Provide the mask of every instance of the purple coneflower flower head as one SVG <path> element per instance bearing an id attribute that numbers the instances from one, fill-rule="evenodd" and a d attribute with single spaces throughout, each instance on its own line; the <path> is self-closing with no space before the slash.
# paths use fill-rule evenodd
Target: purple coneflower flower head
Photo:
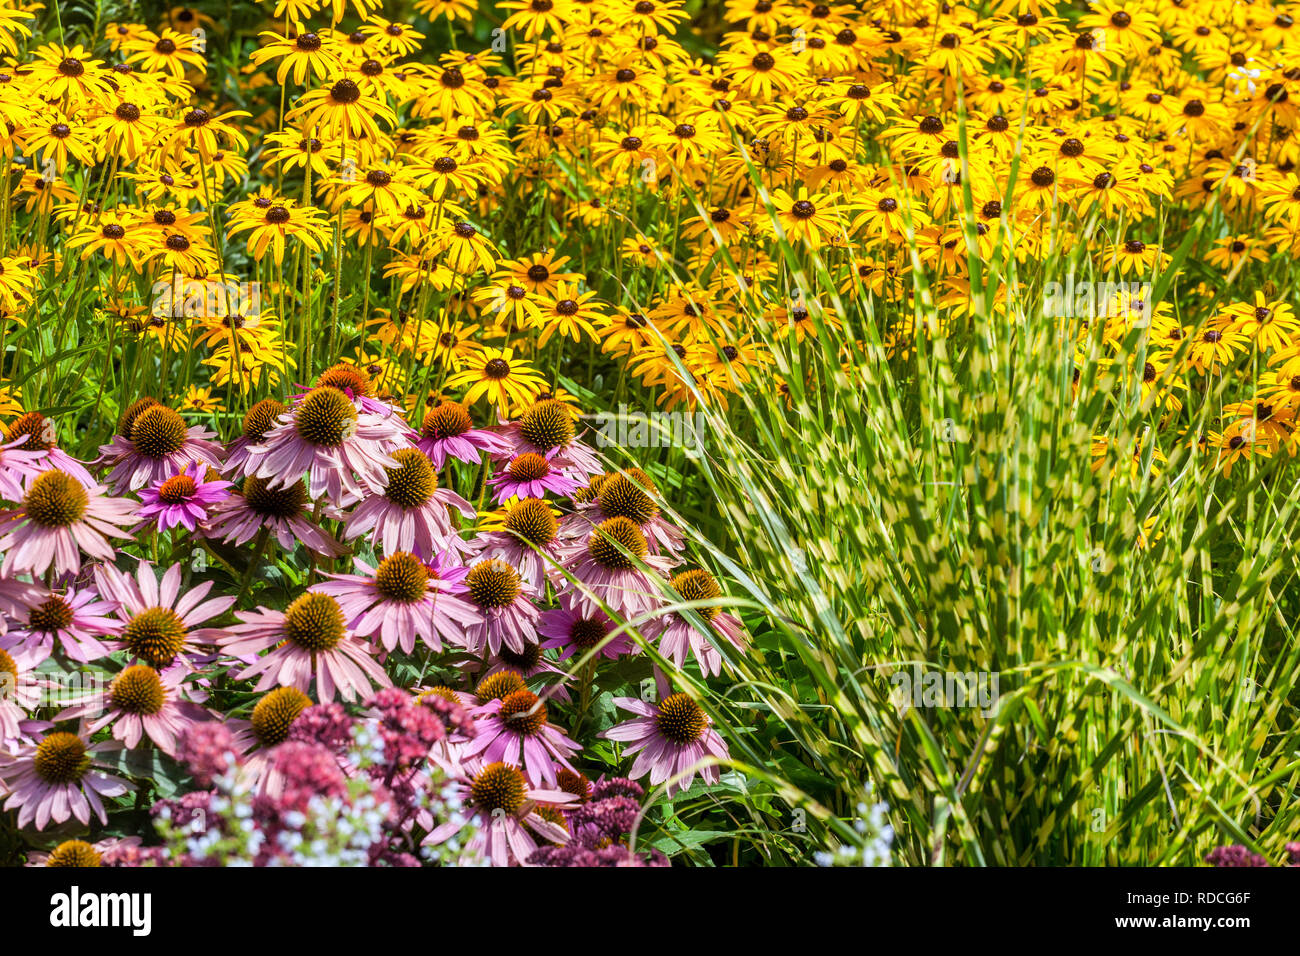
<path id="1" fill-rule="evenodd" d="M 582 552 L 575 554 L 569 569 L 585 588 L 571 587 L 574 608 L 586 616 L 600 610 L 602 601 L 611 612 L 625 619 L 637 618 L 662 606 L 659 584 L 637 565 L 637 560 L 654 570 L 665 571 L 676 562 L 670 556 L 649 554 L 647 541 L 637 525 L 627 517 L 618 517 L 605 520 L 592 531 Z"/>
<path id="2" fill-rule="evenodd" d="M 613 698 L 617 706 L 638 716 L 634 719 L 615 726 L 600 734 L 602 738 L 628 743 L 623 753 L 638 755 L 628 776 L 634 779 L 649 775 L 651 786 L 667 784 L 666 793 L 670 796 L 688 788 L 697 774 L 708 784 L 717 784 L 720 774 L 716 763 L 704 764 L 712 759 L 726 761 L 729 755 L 726 746 L 697 702 L 686 694 L 677 692 L 654 704 L 635 698 Z"/>
<path id="3" fill-rule="evenodd" d="M 153 522 L 159 531 L 167 531 L 176 527 L 183 527 L 192 533 L 205 523 L 212 507 L 229 496 L 232 483 L 224 480 L 205 480 L 206 468 L 195 463 L 183 471 L 142 490 L 140 494 L 142 505 L 137 514 L 146 520 L 133 530 L 137 531 Z"/>
<path id="4" fill-rule="evenodd" d="M 636 524 L 646 539 L 651 554 L 666 552 L 674 554 L 682 550 L 684 538 L 681 531 L 663 517 L 655 500 L 658 492 L 654 482 L 640 468 L 594 477 L 587 490 L 586 500 L 577 502 L 577 510 L 566 518 L 560 529 L 560 539 L 570 542 L 586 538 L 601 522 L 614 517 L 626 517 Z"/>
<path id="5" fill-rule="evenodd" d="M 7 747 L 18 742 L 23 735 L 20 726 L 41 703 L 40 678 L 36 676 L 35 669 L 48 655 L 37 649 L 16 649 L 12 651 L 0 649 L 0 745 Z"/>
<path id="6" fill-rule="evenodd" d="M 248 720 L 226 718 L 225 723 L 232 733 L 232 753 L 237 762 L 236 773 L 240 786 L 257 793 L 278 790 L 279 781 L 275 778 L 269 757 L 279 745 L 287 741 L 298 718 L 306 712 L 320 710 L 306 693 L 293 686 L 278 686 L 265 692 L 257 701 Z M 182 757 L 192 769 L 197 754 L 182 753 Z M 341 705 L 332 704 L 321 706 L 337 707 Z M 345 720 L 348 729 L 352 724 Z M 192 740 L 192 733 L 185 740 Z M 219 769 L 214 763 L 212 770 Z"/>
<path id="7" fill-rule="evenodd" d="M 28 854 L 26 867 L 64 867 L 91 868 L 113 866 L 128 853 L 138 850 L 141 842 L 141 837 L 108 837 L 92 843 L 75 838 L 63 841 L 49 851 L 34 851 Z"/>
<path id="8" fill-rule="evenodd" d="M 99 769 L 101 754 L 122 749 L 120 743 L 111 740 L 89 745 L 85 732 L 52 731 L 44 734 L 38 740 L 19 746 L 11 753 L 0 757 L 0 782 L 8 792 L 5 809 L 18 810 L 17 825 L 22 828 L 34 823 L 37 830 L 43 830 L 49 823 L 62 824 L 71 817 L 88 826 L 92 812 L 103 824 L 108 821 L 102 798 L 120 796 L 133 789 L 128 783 Z"/>
<path id="9" fill-rule="evenodd" d="M 100 594 L 118 604 L 116 612 L 123 623 L 117 649 L 126 651 L 129 661 L 146 664 L 158 671 L 165 670 L 178 661 L 186 661 L 199 635 L 191 629 L 229 609 L 237 600 L 233 595 L 204 600 L 214 583 L 210 581 L 201 583 L 181 594 L 181 565 L 173 565 L 158 579 L 151 564 L 141 559 L 134 576 L 127 575 L 110 564 L 95 567 L 96 582 Z"/>
<path id="10" fill-rule="evenodd" d="M 399 414 L 397 406 L 378 397 L 376 384 L 371 374 L 380 370 L 375 367 L 365 368 L 345 361 L 337 363 L 324 371 L 316 380 L 315 387 L 334 387 L 345 393 L 357 406 L 360 411 L 387 417 Z M 414 431 L 403 421 L 401 426 L 413 437 Z M 300 392 L 309 391 L 298 385 Z"/>
<path id="11" fill-rule="evenodd" d="M 483 621 L 465 628 L 465 647 L 482 657 L 485 651 L 496 655 L 504 646 L 516 652 L 522 652 L 528 642 L 534 639 L 538 611 L 525 594 L 524 586 L 517 569 L 498 559 L 485 559 L 474 564 L 467 573 L 465 580 L 469 601 L 483 613 Z"/>
<path id="12" fill-rule="evenodd" d="M 477 464 L 485 451 L 493 455 L 506 455 L 511 446 L 502 436 L 485 429 L 474 429 L 467 407 L 457 402 L 444 400 L 426 412 L 415 446 L 425 453 L 436 468 L 441 469 L 449 458 Z"/>
<path id="13" fill-rule="evenodd" d="M 107 480 L 114 493 L 134 491 L 179 473 L 194 464 L 221 470 L 221 446 L 209 440 L 216 436 L 201 425 L 188 426 L 178 412 L 151 399 L 143 399 L 128 408 L 118 434 L 109 445 L 101 446 L 98 462 L 111 468 Z"/>
<path id="14" fill-rule="evenodd" d="M 261 444 L 247 448 L 247 458 L 241 473 L 269 480 L 270 488 L 286 487 L 306 477 L 311 498 L 323 496 L 334 505 L 342 508 L 360 499 L 367 489 L 382 489 L 386 482 L 386 469 L 396 466 L 390 453 L 405 445 L 408 428 L 396 414 L 386 416 L 362 410 L 344 392 L 331 386 L 320 386 L 299 397 L 266 433 Z"/>
<path id="15" fill-rule="evenodd" d="M 438 487 L 438 475 L 427 455 L 415 448 L 404 448 L 392 452 L 392 466 L 385 469 L 384 482 L 379 491 L 363 500 L 346 519 L 345 539 L 350 540 L 373 531 L 371 540 L 382 554 L 400 551 L 413 552 L 422 558 L 430 558 L 437 553 L 449 549 L 469 552 L 472 546 L 460 538 L 450 521 L 449 508 L 455 508 L 465 517 L 474 517 L 475 511 L 469 503 L 449 489 Z"/>
<path id="16" fill-rule="evenodd" d="M 373 685 L 392 686 L 387 674 L 370 655 L 365 643 L 348 632 L 340 605 L 331 595 L 309 592 L 294 600 L 283 612 L 266 609 L 235 613 L 242 623 L 217 631 L 217 643 L 226 654 L 241 658 L 263 651 L 270 651 L 236 675 L 240 680 L 261 675 L 256 689 L 261 692 L 277 685 L 294 687 L 307 694 L 315 678 L 319 700 L 329 702 L 337 695 L 348 701 L 368 697 Z"/>
<path id="17" fill-rule="evenodd" d="M 185 668 L 174 666 L 161 673 L 146 664 L 135 664 L 125 668 L 114 677 L 106 696 L 99 689 L 83 699 L 76 700 L 58 715 L 58 720 L 85 719 L 85 733 L 92 734 L 111 724 L 113 737 L 133 751 L 146 737 L 168 756 L 175 756 L 179 737 L 202 716 L 202 711 L 182 697 L 181 682 L 186 674 Z"/>
<path id="18" fill-rule="evenodd" d="M 562 821 L 562 811 L 574 802 L 573 796 L 560 790 L 532 788 L 519 768 L 502 762 L 468 768 L 468 774 L 456 783 L 457 795 L 466 808 L 465 819 L 453 819 L 435 828 L 425 839 L 425 844 L 436 845 L 445 843 L 460 832 L 470 821 L 478 824 L 475 833 L 459 851 L 457 862 L 463 865 L 487 862 L 494 866 L 528 865 L 528 859 L 538 848 L 537 837 L 555 844 L 564 845 L 570 839 Z"/>
<path id="19" fill-rule="evenodd" d="M 241 435 L 228 444 L 223 473 L 229 476 L 237 477 L 245 473 L 244 469 L 250 458 L 250 450 L 262 444 L 267 434 L 278 422 L 279 417 L 287 412 L 286 405 L 275 399 L 268 398 L 255 403 L 245 414 L 242 424 Z"/>
<path id="20" fill-rule="evenodd" d="M 749 645 L 741 620 L 725 612 L 715 603 L 703 603 L 692 610 L 706 623 L 702 631 L 677 611 L 665 613 L 644 624 L 642 629 L 648 639 L 657 639 L 660 653 L 681 669 L 689 655 L 694 656 L 705 676 L 719 676 L 722 668 L 722 658 L 710 635 L 723 638 L 741 652 Z M 722 597 L 721 587 L 711 573 L 701 567 L 677 573 L 669 583 L 685 602 L 718 602 Z"/>
<path id="21" fill-rule="evenodd" d="M 476 719 L 477 736 L 465 747 L 464 755 L 467 759 L 476 757 L 486 762 L 503 762 L 521 766 L 529 780 L 555 786 L 557 766 L 574 770 L 568 758 L 583 748 L 549 722 L 546 702 L 527 688 L 511 692 L 501 699 L 490 701 L 471 711 Z"/>
<path id="22" fill-rule="evenodd" d="M 115 551 L 108 541 L 109 536 L 129 538 L 129 534 L 119 527 L 131 523 L 134 503 L 127 499 L 107 497 L 99 485 L 86 486 L 70 473 L 50 469 L 29 480 L 22 500 L 16 509 L 0 514 L 0 549 L 6 553 L 0 573 L 7 577 L 22 574 L 43 575 L 52 565 L 57 574 L 76 573 L 81 570 L 81 553 L 103 560 L 113 561 Z"/>
<path id="23" fill-rule="evenodd" d="M 410 552 L 396 550 L 373 568 L 360 559 L 353 561 L 360 574 L 326 574 L 330 580 L 314 585 L 311 591 L 330 595 L 337 600 L 350 629 L 359 637 L 373 637 L 389 652 L 399 647 L 407 654 L 413 653 L 417 636 L 435 652 L 441 652 L 443 636 L 453 643 L 464 644 L 464 627 L 482 622 L 482 612 L 450 592 L 450 586 L 433 576 L 424 561 Z"/>
<path id="24" fill-rule="evenodd" d="M 582 483 L 567 472 L 555 467 L 553 463 L 556 453 L 554 449 L 544 455 L 533 452 L 525 452 L 511 459 L 502 471 L 489 480 L 489 484 L 495 489 L 494 498 L 499 505 L 513 497 L 526 498 L 543 498 L 548 492 L 561 496 L 567 496 L 582 487 Z"/>
<path id="25" fill-rule="evenodd" d="M 71 662 L 88 663 L 108 656 L 111 650 L 100 641 L 100 637 L 113 637 L 119 634 L 123 626 L 121 621 L 111 615 L 117 606 L 114 602 L 101 600 L 95 588 L 68 589 L 62 593 L 35 586 L 24 585 L 33 589 L 25 603 L 12 613 L 16 626 L 0 640 L 0 646 L 20 649 L 38 649 L 47 657 L 57 647 Z M 0 592 L 21 583 L 0 579 Z"/>
<path id="26" fill-rule="evenodd" d="M 507 445 L 507 451 L 500 455 L 494 453 L 494 457 L 512 458 L 527 453 L 542 455 L 553 461 L 555 468 L 582 477 L 599 474 L 604 470 L 595 452 L 577 439 L 574 411 L 560 401 L 550 398 L 543 398 L 530 407 L 518 420 L 505 426 L 501 434 Z"/>
<path id="27" fill-rule="evenodd" d="M 526 587 L 537 593 L 544 591 L 544 583 L 548 578 L 557 585 L 564 579 L 558 565 L 560 560 L 559 527 L 555 513 L 550 505 L 540 498 L 527 498 L 507 504 L 500 531 L 488 531 L 480 534 L 474 541 L 480 558 L 499 558 L 517 568 Z"/>
<path id="28" fill-rule="evenodd" d="M 590 613 L 583 613 L 574 606 L 574 593 L 570 591 L 560 594 L 559 607 L 540 613 L 537 628 L 538 634 L 547 639 L 540 644 L 543 649 L 560 649 L 559 660 L 564 661 L 576 655 L 580 657 L 597 647 L 599 655 L 609 659 L 637 653 L 639 648 L 627 632 L 621 632 L 611 638 L 610 634 L 616 630 L 616 623 L 598 608 Z"/>
<path id="29" fill-rule="evenodd" d="M 332 557 L 342 553 L 344 549 L 336 539 L 316 524 L 309 515 L 309 501 L 305 483 L 300 481 L 284 486 L 272 487 L 269 479 L 245 477 L 241 488 L 213 506 L 207 533 L 211 537 L 236 545 L 241 545 L 251 540 L 263 529 L 267 530 L 286 552 L 292 552 L 299 543 L 311 551 Z M 326 505 L 321 511 L 322 517 L 336 517 L 337 511 Z"/>
<path id="30" fill-rule="evenodd" d="M 11 450 L 0 454 L 0 464 L 12 474 L 20 473 L 23 478 L 31 477 L 34 472 L 55 469 L 66 471 L 87 487 L 97 485 L 96 481 L 81 461 L 67 454 L 57 446 L 57 427 L 54 420 L 38 412 L 30 412 L 19 417 L 5 429 L 6 448 Z M 15 501 L 20 495 L 9 498 Z"/>

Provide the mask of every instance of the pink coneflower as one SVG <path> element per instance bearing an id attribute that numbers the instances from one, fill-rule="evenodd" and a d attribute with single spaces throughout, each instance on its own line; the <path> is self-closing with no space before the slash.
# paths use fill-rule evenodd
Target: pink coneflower
<path id="1" fill-rule="evenodd" d="M 23 828 L 34 822 L 39 831 L 51 823 L 60 824 L 72 817 L 88 826 L 92 811 L 102 823 L 107 823 L 107 815 L 101 798 L 121 796 L 134 788 L 130 784 L 97 768 L 99 755 L 121 749 L 122 745 L 114 740 L 87 745 L 84 733 L 46 732 L 39 740 L 18 746 L 11 755 L 0 754 L 0 781 L 10 793 L 4 805 L 6 810 L 18 809 L 17 826 Z"/>
<path id="2" fill-rule="evenodd" d="M 206 522 L 211 508 L 228 497 L 233 483 L 222 480 L 205 480 L 206 469 L 196 464 L 183 471 L 142 490 L 140 494 L 142 505 L 137 514 L 145 520 L 133 530 L 137 532 L 152 522 L 160 532 L 176 527 L 183 527 L 193 533 Z"/>
<path id="3" fill-rule="evenodd" d="M 567 496 L 582 487 L 583 483 L 567 472 L 559 470 L 552 463 L 556 453 L 553 449 L 544 455 L 531 452 L 525 452 L 511 459 L 502 471 L 489 480 L 489 484 L 495 489 L 494 498 L 498 503 L 503 503 L 513 497 L 526 498 L 542 498 L 549 492 L 559 496 Z"/>
<path id="4" fill-rule="evenodd" d="M 255 792 L 278 792 L 279 784 L 270 758 L 276 747 L 288 740 L 291 727 L 300 715 L 313 706 L 312 699 L 296 687 L 284 686 L 270 689 L 258 699 L 248 721 L 227 717 L 221 726 L 228 727 L 232 735 L 230 752 L 237 756 L 235 770 L 241 785 Z M 191 732 L 182 743 L 183 748 L 194 749 L 195 733 Z M 187 761 L 193 764 L 194 754 L 186 754 Z M 212 758 L 224 758 L 225 754 L 211 754 Z"/>
<path id="5" fill-rule="evenodd" d="M 465 582 L 470 602 L 483 613 L 483 621 L 465 628 L 466 647 L 481 657 L 486 650 L 496 655 L 503 645 L 516 652 L 522 652 L 526 644 L 534 638 L 538 610 L 525 595 L 523 583 L 517 570 L 500 559 L 485 559 L 474 564 L 466 575 Z"/>
<path id="6" fill-rule="evenodd" d="M 29 412 L 16 419 L 5 430 L 6 448 L 15 449 L 3 455 L 4 464 L 11 467 L 11 471 L 21 472 L 24 478 L 31 476 L 28 469 L 34 464 L 34 471 L 63 470 L 88 487 L 98 484 L 81 461 L 67 454 L 57 446 L 57 426 L 53 419 L 38 412 Z M 35 460 L 30 456 L 38 456 Z"/>
<path id="7" fill-rule="evenodd" d="M 242 623 L 215 632 L 216 642 L 225 653 L 241 658 L 265 650 L 270 652 L 236 675 L 239 680 L 261 675 L 256 690 L 263 691 L 277 685 L 294 687 L 306 693 L 315 677 L 319 700 L 331 701 L 336 693 L 347 701 L 369 696 L 372 682 L 381 686 L 392 686 L 389 677 L 370 655 L 364 642 L 347 632 L 343 613 L 337 601 L 331 595 L 309 592 L 294 600 L 283 612 L 266 609 L 235 613 Z"/>
<path id="8" fill-rule="evenodd" d="M 564 579 L 559 567 L 561 552 L 558 534 L 559 525 L 551 506 L 540 498 L 527 498 L 508 505 L 500 526 L 502 530 L 482 532 L 473 542 L 478 549 L 478 558 L 499 558 L 517 568 L 525 585 L 534 592 L 541 593 L 548 578 L 558 586 Z"/>
<path id="9" fill-rule="evenodd" d="M 93 587 L 77 589 L 69 588 L 62 594 L 42 587 L 26 585 L 33 590 L 25 603 L 11 613 L 17 625 L 0 642 L 0 646 L 22 649 L 38 649 L 48 656 L 56 646 L 72 661 L 87 663 L 108 656 L 111 650 L 98 639 L 102 636 L 111 638 L 121 633 L 122 621 L 110 616 L 117 605 L 110 601 L 103 601 Z M 0 580 L 0 591 L 20 582 Z"/>
<path id="10" fill-rule="evenodd" d="M 519 689 L 470 711 L 476 719 L 476 735 L 463 752 L 466 758 L 477 757 L 488 762 L 504 761 L 513 765 L 520 765 L 530 780 L 555 785 L 556 765 L 571 770 L 570 756 L 583 748 L 549 722 L 546 702 L 528 689 Z"/>
<path id="11" fill-rule="evenodd" d="M 499 435 L 486 429 L 474 429 L 466 406 L 457 402 L 444 400 L 426 412 L 416 447 L 425 453 L 436 468 L 441 469 L 449 458 L 471 463 L 478 463 L 484 451 L 497 455 L 507 453 L 510 447 L 509 443 Z"/>
<path id="12" fill-rule="evenodd" d="M 372 543 L 384 554 L 405 550 L 425 559 L 447 549 L 465 552 L 472 550 L 451 525 L 448 508 L 456 508 L 464 517 L 475 517 L 474 508 L 464 499 L 449 489 L 438 487 L 438 475 L 428 457 L 416 448 L 406 448 L 392 452 L 392 466 L 386 469 L 382 493 L 372 494 L 359 504 L 346 520 L 345 540 L 350 540 L 372 531 Z"/>
<path id="13" fill-rule="evenodd" d="M 649 555 L 646 539 L 634 522 L 624 516 L 605 520 L 592 531 L 583 550 L 573 555 L 573 562 L 569 564 L 571 572 L 586 588 L 571 587 L 574 606 L 581 614 L 588 615 L 600 610 L 602 601 L 611 612 L 625 619 L 637 618 L 663 605 L 660 588 L 647 572 L 637 567 L 636 560 L 655 570 L 664 571 L 677 562 L 668 555 Z"/>
<path id="14" fill-rule="evenodd" d="M 132 407 L 124 418 L 123 431 L 109 444 L 101 447 L 98 463 L 111 467 L 107 480 L 114 493 L 133 491 L 175 475 L 195 464 L 221 470 L 221 445 L 211 441 L 216 435 L 200 425 L 188 426 L 178 412 L 156 402 L 143 408 Z"/>
<path id="15" fill-rule="evenodd" d="M 57 716 L 57 721 L 91 718 L 84 723 L 85 733 L 92 734 L 112 724 L 112 735 L 129 749 L 135 749 L 146 736 L 166 754 L 176 756 L 178 737 L 204 715 L 200 709 L 182 697 L 181 682 L 186 674 L 185 668 L 174 666 L 161 673 L 146 664 L 134 664 L 120 671 L 112 681 L 106 696 L 98 689 L 89 697 L 75 701 Z"/>
<path id="16" fill-rule="evenodd" d="M 494 459 L 502 457 L 511 458 L 528 452 L 550 458 L 555 468 L 579 476 L 597 475 L 604 470 L 594 450 L 577 440 L 573 411 L 562 402 L 548 397 L 535 403 L 516 421 L 506 425 L 500 434 L 507 445 L 507 451 L 501 454 L 494 453 Z"/>
<path id="17" fill-rule="evenodd" d="M 200 635 L 190 632 L 200 624 L 223 613 L 235 603 L 235 596 L 225 596 L 203 601 L 214 584 L 210 581 L 202 583 L 181 594 L 181 565 L 171 565 L 159 582 L 149 561 L 140 560 L 134 577 L 123 573 L 109 563 L 95 567 L 96 584 L 102 596 L 117 603 L 117 616 L 124 622 L 117 649 L 126 651 L 129 661 L 143 663 L 161 672 L 179 660 L 186 661 Z"/>
<path id="18" fill-rule="evenodd" d="M 355 403 L 359 410 L 386 417 L 395 415 L 398 411 L 397 406 L 378 397 L 371 372 L 366 368 L 344 361 L 331 366 L 319 375 L 314 383 L 314 387 L 333 387 L 343 392 Z M 402 427 L 413 435 L 414 433 L 403 420 Z M 298 385 L 299 392 L 304 393 L 311 390 Z"/>
<path id="19" fill-rule="evenodd" d="M 461 865 L 489 862 L 494 866 L 524 865 L 538 846 L 535 836 L 562 846 L 568 842 L 569 835 L 562 822 L 561 812 L 577 801 L 572 795 L 556 789 L 538 789 L 530 787 L 524 775 L 517 767 L 499 762 L 468 768 L 468 774 L 456 782 L 457 795 L 466 809 L 465 818 L 447 821 L 430 832 L 424 842 L 430 845 L 443 844 L 455 836 L 469 823 L 477 824 L 475 832 L 459 851 L 457 861 Z"/>
<path id="20" fill-rule="evenodd" d="M 657 639 L 659 652 L 681 669 L 689 653 L 696 658 L 704 675 L 717 677 L 722 671 L 722 657 L 708 634 L 700 630 L 676 610 L 661 615 L 645 623 L 641 628 L 647 639 Z M 680 572 L 669 581 L 671 586 L 686 602 L 718 602 L 723 596 L 717 580 L 707 570 L 696 568 Z M 743 625 L 737 617 L 724 611 L 716 604 L 705 603 L 692 609 L 704 621 L 707 631 L 723 638 L 739 651 L 749 646 Z"/>
<path id="21" fill-rule="evenodd" d="M 657 705 L 635 698 L 613 698 L 618 707 L 640 716 L 599 734 L 602 738 L 629 743 L 624 753 L 638 755 L 628 776 L 634 779 L 649 774 L 652 787 L 667 783 L 667 796 L 688 788 L 697 774 L 708 784 L 717 784 L 720 774 L 717 764 L 699 766 L 711 757 L 726 760 L 729 756 L 725 743 L 712 727 L 709 718 L 688 694 L 676 693 L 661 699 Z"/>
<path id="22" fill-rule="evenodd" d="M 608 636 L 617 629 L 615 623 L 600 609 L 585 614 L 575 608 L 573 591 L 560 594 L 559 607 L 542 612 L 538 620 L 537 633 L 547 639 L 540 644 L 543 649 L 560 648 L 559 660 L 564 661 L 575 655 L 581 656 L 600 645 L 599 655 L 611 659 L 637 653 L 639 648 L 627 632 L 622 632 L 611 638 Z"/>
<path id="23" fill-rule="evenodd" d="M 0 745 L 16 743 L 22 735 L 20 726 L 41 702 L 40 681 L 34 670 L 48 655 L 34 649 L 7 651 L 0 648 Z"/>
<path id="24" fill-rule="evenodd" d="M 641 469 L 628 470 L 593 479 L 589 489 L 590 497 L 578 503 L 574 513 L 566 517 L 560 528 L 559 537 L 567 542 L 586 538 L 597 525 L 612 517 L 626 517 L 635 523 L 647 541 L 650 553 L 657 554 L 665 551 L 674 554 L 682 550 L 684 538 L 682 532 L 662 517 L 654 496 L 658 494 L 655 483 Z"/>
<path id="25" fill-rule="evenodd" d="M 350 629 L 359 637 L 377 636 L 378 642 L 389 652 L 400 646 L 404 653 L 412 654 L 417 636 L 435 652 L 442 652 L 444 638 L 461 645 L 465 626 L 482 622 L 482 613 L 451 592 L 452 586 L 433 576 L 424 561 L 410 552 L 396 550 L 373 568 L 360 559 L 353 559 L 359 574 L 326 574 L 331 580 L 314 585 L 311 591 L 330 595 L 337 600 Z"/>
<path id="26" fill-rule="evenodd" d="M 207 532 L 210 537 L 240 546 L 251 540 L 263 529 L 273 536 L 286 552 L 292 552 L 299 543 L 311 551 L 332 557 L 342 553 L 344 549 L 336 539 L 321 528 L 309 517 L 307 489 L 301 481 L 281 487 L 271 487 L 269 480 L 246 476 L 242 483 L 242 488 L 216 504 L 213 508 Z M 338 516 L 336 510 L 327 505 L 320 510 L 322 517 L 332 518 Z"/>
<path id="27" fill-rule="evenodd" d="M 67 472 L 51 469 L 28 481 L 25 495 L 17 508 L 0 514 L 0 549 L 6 552 L 0 573 L 7 577 L 26 573 L 39 576 L 52 566 L 58 574 L 76 574 L 81 568 L 81 551 L 93 558 L 112 561 L 116 552 L 107 540 L 109 536 L 130 538 L 120 527 L 133 521 L 134 503 L 127 499 L 105 497 L 103 487 L 94 485 L 89 488 Z"/>
<path id="28" fill-rule="evenodd" d="M 248 448 L 248 458 L 240 472 L 267 480 L 272 488 L 286 487 L 306 477 L 311 498 L 323 496 L 337 507 L 345 507 L 360 499 L 368 489 L 381 489 L 386 483 L 386 469 L 396 466 L 390 453 L 407 444 L 408 426 L 396 415 L 386 416 L 359 409 L 346 393 L 331 386 L 320 386 L 299 397 L 266 433 L 262 443 Z"/>
<path id="29" fill-rule="evenodd" d="M 250 450 L 255 447 L 261 445 L 269 431 L 278 424 L 278 418 L 287 411 L 286 405 L 274 399 L 268 398 L 255 403 L 245 414 L 242 424 L 241 435 L 228 444 L 223 471 L 227 476 L 240 476 L 245 474 L 245 467 L 251 457 Z"/>
<path id="30" fill-rule="evenodd" d="M 140 845 L 141 837 L 108 837 L 92 843 L 78 839 L 65 840 L 49 851 L 34 851 L 28 854 L 25 867 L 57 867 L 92 868 L 113 865 L 119 857 Z"/>

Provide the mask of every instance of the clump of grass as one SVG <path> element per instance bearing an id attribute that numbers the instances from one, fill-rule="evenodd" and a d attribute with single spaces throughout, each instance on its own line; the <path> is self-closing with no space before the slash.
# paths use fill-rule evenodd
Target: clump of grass
<path id="1" fill-rule="evenodd" d="M 1138 365 L 1105 360 L 1097 327 L 1044 314 L 1044 286 L 1079 266 L 1062 250 L 1025 265 L 1005 253 L 981 264 L 983 293 L 958 320 L 935 305 L 912 244 L 914 317 L 870 293 L 849 301 L 834 293 L 825 258 L 780 241 L 789 280 L 808 294 L 818 335 L 797 347 L 755 324 L 776 358 L 774 374 L 744 392 L 733 415 L 709 415 L 708 454 L 696 462 L 719 512 L 693 531 L 744 591 L 756 651 L 726 655 L 740 682 L 710 703 L 734 740 L 767 759 L 779 800 L 764 786 L 740 800 L 763 860 L 802 861 L 823 844 L 847 841 L 864 779 L 892 806 L 896 859 L 909 864 L 1192 864 L 1217 842 L 1238 842 L 1278 863 L 1297 831 L 1295 725 L 1300 653 L 1296 645 L 1296 478 L 1284 461 L 1255 460 L 1225 478 L 1200 440 L 1222 406 L 1229 375 L 1216 379 L 1176 414 L 1141 400 L 1146 327 L 1134 327 L 1120 350 Z M 925 673 L 976 675 L 998 689 L 994 706 L 914 706 L 893 675 Z M 1211 209 L 1188 225 L 1179 259 L 1219 225 Z M 1151 286 L 1184 311 L 1170 277 L 1157 274 Z M 842 331 L 823 321 L 819 301 L 845 320 Z"/>

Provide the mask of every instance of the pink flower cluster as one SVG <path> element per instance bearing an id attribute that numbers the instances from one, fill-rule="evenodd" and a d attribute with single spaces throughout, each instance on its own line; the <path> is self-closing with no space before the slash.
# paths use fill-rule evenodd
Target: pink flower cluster
<path id="1" fill-rule="evenodd" d="M 268 841 L 316 799 L 345 800 L 347 780 L 364 779 L 387 824 L 412 835 L 430 854 L 452 845 L 460 858 L 524 864 L 539 844 L 569 844 L 572 821 L 599 829 L 593 806 L 566 817 L 582 800 L 564 787 L 584 753 L 560 719 L 587 718 L 594 668 L 638 656 L 647 639 L 677 668 L 694 660 L 703 676 L 717 676 L 747 639 L 715 579 L 702 568 L 682 568 L 685 545 L 650 477 L 637 469 L 607 472 L 577 432 L 572 408 L 552 397 L 539 401 L 515 421 L 474 429 L 465 408 L 444 402 L 418 430 L 377 396 L 363 369 L 337 365 L 308 389 L 249 408 L 240 435 L 228 444 L 152 398 L 133 403 L 95 462 L 104 479 L 58 448 L 53 422 L 41 430 L 42 451 L 24 451 L 22 438 L 0 448 L 0 548 L 0 665 L 13 671 L 22 692 L 0 701 L 0 796 L 25 827 L 108 819 L 104 800 L 127 792 L 107 754 L 152 748 L 188 764 L 197 787 L 248 786 Z M 661 699 L 617 698 L 634 717 L 603 734 L 635 759 L 630 771 L 671 795 L 699 781 L 714 783 L 728 753 L 706 714 L 647 661 Z M 39 690 L 52 672 L 102 674 L 105 682 L 44 711 Z M 454 820 L 435 820 L 420 798 L 444 775 L 467 809 Z M 352 759 L 358 723 L 339 703 L 362 706 L 378 750 L 361 766 Z M 231 686 L 256 692 L 266 712 L 232 714 Z M 287 596 L 270 584 L 270 568 L 296 567 L 303 583 Z M 425 682 L 419 702 L 394 683 L 410 683 L 411 662 L 443 683 Z M 188 798 L 159 805 L 176 829 Z M 458 480 L 478 498 L 477 506 L 452 489 Z M 620 805 L 610 796 L 600 813 L 614 814 Z"/>

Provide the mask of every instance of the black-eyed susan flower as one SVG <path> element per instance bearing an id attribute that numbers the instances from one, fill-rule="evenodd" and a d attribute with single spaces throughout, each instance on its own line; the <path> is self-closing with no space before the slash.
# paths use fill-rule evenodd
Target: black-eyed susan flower
<path id="1" fill-rule="evenodd" d="M 484 397 L 504 415 L 517 408 L 521 409 L 533 403 L 539 393 L 545 386 L 545 380 L 528 364 L 515 357 L 514 348 L 486 349 L 466 358 L 464 369 L 448 378 L 445 384 L 446 389 L 468 388 L 464 395 L 464 405 L 471 405 Z"/>

